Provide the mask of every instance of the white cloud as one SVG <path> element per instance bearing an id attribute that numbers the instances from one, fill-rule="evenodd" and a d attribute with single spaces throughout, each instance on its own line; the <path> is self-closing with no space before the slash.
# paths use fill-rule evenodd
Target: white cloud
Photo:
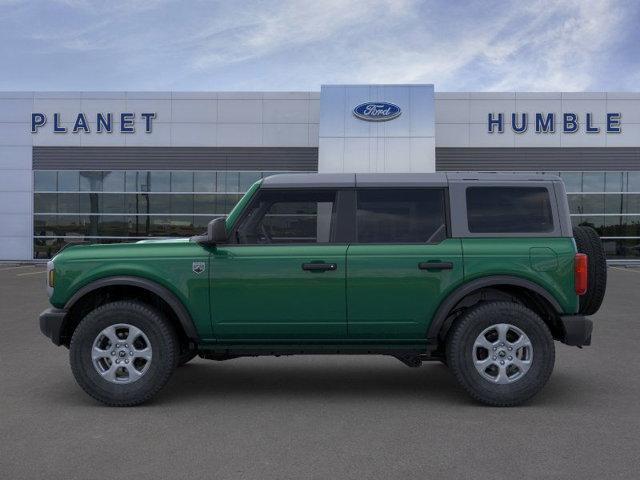
<path id="1" fill-rule="evenodd" d="M 590 88 L 596 76 L 601 74 L 598 63 L 616 36 L 616 32 L 624 16 L 615 3 L 606 1 L 588 2 L 574 0 L 562 2 L 540 1 L 531 3 L 476 19 L 470 29 L 461 28 L 454 34 L 442 39 L 427 30 L 419 32 L 419 44 L 411 47 L 401 41 L 370 45 L 362 45 L 355 55 L 362 60 L 359 81 L 384 82 L 435 82 L 438 89 L 459 89 L 471 84 L 472 88 L 497 91 L 524 90 L 582 90 Z"/>
<path id="2" fill-rule="evenodd" d="M 541 2 L 537 6 L 542 12 L 534 22 L 522 28 L 514 41 L 523 47 L 514 49 L 495 64 L 501 71 L 501 76 L 493 81 L 489 88 L 496 90 L 583 90 L 591 87 L 594 75 L 598 74 L 598 64 L 608 46 L 616 37 L 615 31 L 622 20 L 622 13 L 616 7 L 615 2 L 601 1 L 592 2 L 576 1 L 566 1 L 560 4 L 553 2 Z"/>
<path id="3" fill-rule="evenodd" d="M 289 0 L 275 3 L 274 8 L 262 9 L 255 6 L 247 10 L 234 12 L 234 16 L 223 22 L 215 21 L 213 25 L 192 39 L 193 43 L 204 40 L 193 60 L 193 65 L 200 69 L 220 66 L 226 63 L 236 63 L 261 57 L 286 49 L 308 45 L 322 41 L 329 43 L 336 40 L 336 36 L 353 25 L 361 25 L 371 21 L 372 28 L 376 28 L 377 21 L 383 13 L 386 21 L 402 18 L 408 11 L 413 2 L 402 0 L 326 0 L 321 2 L 312 0 Z"/>
<path id="4" fill-rule="evenodd" d="M 629 52 L 637 52 L 628 18 L 638 14 L 640 4 L 623 0 L 553 0 L 464 2 L 437 0 L 289 0 L 226 2 L 164 0 L 95 2 L 87 0 L 57 0 L 5 8 L 15 28 L 5 28 L 4 43 L 25 62 L 37 55 L 54 55 L 72 68 L 48 72 L 47 79 L 63 78 L 68 82 L 84 78 L 73 69 L 99 68 L 108 74 L 103 82 L 126 81 L 125 85 L 106 84 L 104 88 L 215 89 L 317 89 L 321 83 L 435 83 L 438 90 L 566 90 L 607 89 L 610 82 L 636 89 L 640 63 L 630 58 L 622 75 L 612 80 L 608 75 L 609 53 L 622 37 Z M 83 89 L 82 84 L 68 88 Z M 93 82 L 90 88 L 102 88 Z"/>

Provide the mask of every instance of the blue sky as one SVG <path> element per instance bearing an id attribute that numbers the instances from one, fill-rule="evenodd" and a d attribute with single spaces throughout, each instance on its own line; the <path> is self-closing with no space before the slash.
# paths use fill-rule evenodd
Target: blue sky
<path id="1" fill-rule="evenodd" d="M 640 2 L 635 0 L 495 1 L 321 0 L 240 1 L 162 0 L 52 0 L 38 1 L 0 0 L 0 90 L 319 90 L 321 83 L 434 83 L 437 91 L 593 91 L 640 90 Z"/>

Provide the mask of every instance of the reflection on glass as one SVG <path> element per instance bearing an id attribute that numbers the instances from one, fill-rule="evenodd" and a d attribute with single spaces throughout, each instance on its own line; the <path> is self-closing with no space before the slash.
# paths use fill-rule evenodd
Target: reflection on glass
<path id="1" fill-rule="evenodd" d="M 194 216 L 194 224 L 193 224 L 195 233 L 196 232 L 202 232 L 206 230 L 208 223 L 212 220 L 216 218 L 218 218 L 218 216 Z"/>
<path id="2" fill-rule="evenodd" d="M 604 240 L 602 241 L 606 256 L 610 259 L 620 258 L 623 259 L 632 258 L 636 259 L 640 257 L 640 239 L 621 240 L 617 239 L 615 240 Z"/>
<path id="3" fill-rule="evenodd" d="M 105 216 L 100 218 L 98 225 L 98 235 L 105 236 L 127 236 L 128 232 L 126 227 L 125 218 L 124 216 Z"/>
<path id="4" fill-rule="evenodd" d="M 194 172 L 194 192 L 212 192 L 216 191 L 216 172 L 211 172 L 204 171 L 200 172 Z"/>
<path id="5" fill-rule="evenodd" d="M 619 192 L 623 191 L 623 172 L 605 172 L 605 192 Z"/>
<path id="6" fill-rule="evenodd" d="M 598 215 L 592 216 L 576 216 L 572 217 L 572 224 L 575 226 L 580 225 L 589 226 L 596 229 L 596 230 L 600 231 L 604 224 L 604 216 Z"/>
<path id="7" fill-rule="evenodd" d="M 240 192 L 239 183 L 239 172 L 227 172 L 226 179 L 226 183 L 225 181 L 226 186 L 224 192 Z"/>
<path id="8" fill-rule="evenodd" d="M 260 172 L 239 172 L 239 191 L 244 192 L 248 190 L 251 185 L 261 178 Z"/>
<path id="9" fill-rule="evenodd" d="M 145 180 L 148 172 L 134 171 L 127 171 L 125 174 L 125 191 L 130 192 L 142 191 L 141 186 L 142 183 L 147 183 Z"/>
<path id="10" fill-rule="evenodd" d="M 582 192 L 582 172 L 560 172 L 560 175 L 565 185 L 566 192 Z"/>
<path id="11" fill-rule="evenodd" d="M 155 195 L 150 194 L 141 196 L 144 197 L 143 204 L 146 203 L 148 206 L 147 212 L 155 214 L 166 214 L 170 212 L 171 204 L 171 195 Z"/>
<path id="12" fill-rule="evenodd" d="M 624 195 L 618 194 L 610 194 L 606 195 L 603 195 L 604 199 L 604 213 L 622 213 L 624 206 Z"/>
<path id="13" fill-rule="evenodd" d="M 218 216 L 227 214 L 251 185 L 265 174 L 255 171 L 148 171 L 144 170 L 84 171 L 56 171 L 36 170 L 34 174 L 34 258 L 51 258 L 65 243 L 87 240 L 94 243 L 107 243 L 132 240 L 136 237 L 169 236 L 188 236 L 203 232 L 209 221 Z M 192 192 L 211 192 L 199 195 Z M 116 237 L 113 241 L 104 237 Z M 61 193 L 38 193 L 42 191 Z"/>
<path id="14" fill-rule="evenodd" d="M 180 194 L 176 195 L 170 195 L 170 213 L 175 214 L 192 214 L 194 209 L 193 202 L 193 195 L 189 194 Z"/>
<path id="15" fill-rule="evenodd" d="M 154 192 L 170 192 L 170 172 L 160 171 L 153 171 L 149 173 L 148 178 L 147 191 Z"/>
<path id="16" fill-rule="evenodd" d="M 57 198 L 58 194 L 54 193 L 34 193 L 34 213 L 58 213 Z"/>
<path id="17" fill-rule="evenodd" d="M 57 172 L 53 171 L 39 171 L 35 170 L 34 173 L 34 187 L 35 191 L 57 191 Z"/>
<path id="18" fill-rule="evenodd" d="M 96 214 L 100 213 L 100 198 L 102 194 L 96 193 L 80 193 L 79 196 L 79 210 L 76 210 L 80 213 L 92 213 Z"/>
<path id="19" fill-rule="evenodd" d="M 80 191 L 88 191 L 99 192 L 103 190 L 103 173 L 108 173 L 110 172 L 90 171 L 80 171 L 79 174 Z"/>
<path id="20" fill-rule="evenodd" d="M 635 192 L 640 192 L 640 171 L 631 171 L 627 173 L 627 187 L 626 191 Z"/>
<path id="21" fill-rule="evenodd" d="M 211 215 L 217 213 L 215 210 L 216 203 L 216 199 L 217 195 L 208 195 L 204 194 L 200 195 L 196 194 L 194 197 L 194 214 L 207 214 Z"/>
<path id="22" fill-rule="evenodd" d="M 57 233 L 53 230 L 57 225 L 57 216 L 41 215 L 34 215 L 34 234 L 38 236 L 52 236 Z"/>
<path id="23" fill-rule="evenodd" d="M 59 193 L 58 196 L 58 204 L 57 209 L 59 213 L 79 213 L 79 193 Z"/>
<path id="24" fill-rule="evenodd" d="M 621 195 L 622 199 L 622 208 L 621 213 L 636 213 L 640 214 L 640 194 L 627 194 L 625 195 Z"/>
<path id="25" fill-rule="evenodd" d="M 74 192 L 79 190 L 79 175 L 77 171 L 58 171 L 58 191 L 74 191 Z"/>
<path id="26" fill-rule="evenodd" d="M 121 192 L 125 191 L 125 171 L 105 171 L 103 177 L 103 192 Z"/>
<path id="27" fill-rule="evenodd" d="M 600 213 L 604 213 L 605 207 L 605 195 L 599 195 L 581 195 L 582 199 L 582 212 L 579 213 L 591 213 L 595 214 Z"/>
<path id="28" fill-rule="evenodd" d="M 124 213 L 124 202 L 125 194 L 120 194 L 112 193 L 110 194 L 101 194 L 101 203 L 99 206 L 99 213 Z"/>
<path id="29" fill-rule="evenodd" d="M 193 172 L 171 172 L 171 192 L 193 192 L 193 186 L 194 188 L 193 180 Z"/>
<path id="30" fill-rule="evenodd" d="M 604 191 L 604 180 L 605 176 L 604 172 L 583 172 L 583 191 L 588 192 L 600 192 Z"/>

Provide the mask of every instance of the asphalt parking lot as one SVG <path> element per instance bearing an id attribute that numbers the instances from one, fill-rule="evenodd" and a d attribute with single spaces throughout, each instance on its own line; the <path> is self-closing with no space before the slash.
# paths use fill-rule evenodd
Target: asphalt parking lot
<path id="1" fill-rule="evenodd" d="M 150 404 L 128 409 L 107 408 L 95 402 L 76 385 L 70 371 L 66 349 L 56 347 L 38 331 L 37 316 L 47 305 L 42 267 L 0 264 L 0 478 L 128 479 L 197 478 L 234 479 L 285 479 L 534 478 L 631 479 L 640 476 L 640 380 L 638 355 L 640 339 L 640 269 L 610 268 L 606 302 L 595 319 L 594 344 L 582 350 L 557 344 L 556 369 L 544 391 L 526 406 L 508 409 L 489 408 L 473 403 L 454 381 L 445 367 L 433 363 L 414 370 L 389 357 L 303 357 L 240 359 L 223 362 L 197 360 L 177 370 L 167 387 Z"/>

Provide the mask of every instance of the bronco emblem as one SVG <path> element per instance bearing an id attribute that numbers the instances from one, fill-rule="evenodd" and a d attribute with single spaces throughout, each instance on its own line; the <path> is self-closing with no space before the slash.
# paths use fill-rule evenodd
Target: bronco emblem
<path id="1" fill-rule="evenodd" d="M 202 273 L 205 269 L 205 262 L 198 262 L 194 261 L 192 265 L 192 269 L 194 273 L 198 274 Z"/>

